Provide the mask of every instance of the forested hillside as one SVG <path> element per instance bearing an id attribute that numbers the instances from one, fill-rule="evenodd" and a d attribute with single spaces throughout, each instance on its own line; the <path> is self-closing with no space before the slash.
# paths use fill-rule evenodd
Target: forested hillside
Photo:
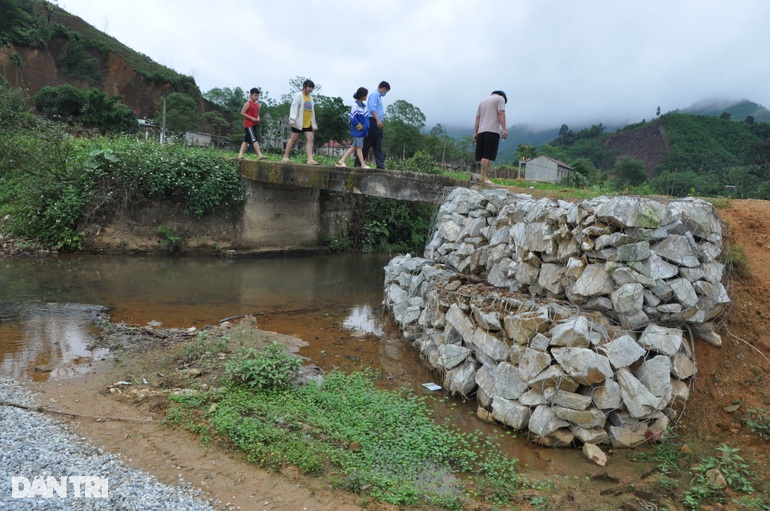
<path id="1" fill-rule="evenodd" d="M 572 184 L 584 185 L 610 181 L 617 189 L 646 186 L 651 192 L 677 196 L 696 195 L 770 199 L 770 124 L 751 120 L 734 121 L 728 116 L 717 117 L 668 112 L 651 122 L 642 122 L 628 126 L 612 134 L 607 134 L 601 124 L 575 132 L 564 124 L 556 138 L 538 148 L 519 146 L 517 154 L 527 157 L 543 154 L 560 160 L 575 167 L 577 174 Z"/>
<path id="2" fill-rule="evenodd" d="M 722 117 L 738 121 L 753 122 L 770 122 L 770 111 L 755 102 L 744 99 L 736 102 L 730 101 L 704 100 L 696 103 L 687 108 L 679 110 L 678 112 L 695 115 L 701 115 L 718 117 Z"/>
<path id="3" fill-rule="evenodd" d="M 241 141 L 240 119 L 237 114 L 247 95 L 241 88 L 217 88 L 202 94 L 193 78 L 156 63 L 53 4 L 42 0 L 0 0 L 0 73 L 8 85 L 23 90 L 29 105 L 50 119 L 107 132 L 129 132 L 137 129 L 136 117 L 159 120 L 163 100 L 166 104 L 166 126 L 171 133 L 198 131 L 229 137 L 235 145 Z M 568 164 L 576 170 L 571 186 L 608 185 L 619 190 L 662 193 L 680 196 L 690 194 L 770 199 L 770 124 L 761 121 L 770 118 L 770 113 L 758 104 L 745 100 L 731 103 L 704 102 L 611 132 L 602 123 L 575 131 L 564 125 L 558 130 L 531 131 L 525 126 L 509 126 L 509 139 L 501 144 L 497 164 L 514 164 L 520 159 L 545 154 Z M 471 136 L 436 125 L 427 132 L 424 114 L 414 105 L 400 99 L 387 107 L 385 154 L 395 161 L 391 168 L 440 172 L 442 168 L 467 169 L 474 158 Z M 348 135 L 346 103 L 342 98 L 323 96 L 321 84 L 316 84 L 316 110 L 324 129 L 316 138 L 316 146 L 344 141 Z M 280 119 L 287 116 L 290 93 L 278 100 L 263 95 L 261 130 L 265 146 L 280 149 L 285 137 Z M 304 77 L 287 78 L 291 90 L 297 90 Z"/>
<path id="4" fill-rule="evenodd" d="M 136 131 L 138 117 L 161 124 L 161 104 L 165 101 L 165 127 L 170 135 L 197 131 L 228 138 L 234 146 L 242 141 L 242 120 L 238 113 L 247 98 L 247 92 L 239 87 L 218 87 L 205 92 L 200 91 L 193 78 L 156 63 L 53 4 L 43 0 L 0 0 L 0 86 L 4 80 L 10 87 L 23 90 L 28 105 L 47 118 L 70 125 L 73 130 L 92 129 L 102 133 Z M 426 131 L 424 114 L 415 106 L 403 100 L 387 105 L 385 151 L 387 158 L 400 161 L 393 168 L 439 172 L 445 167 L 467 168 L 472 161 L 472 144 L 465 138 L 461 140 L 449 136 L 440 124 Z M 288 115 L 289 103 L 306 77 L 287 77 L 287 92 L 279 100 L 262 93 L 260 132 L 265 150 L 281 151 L 288 134 L 281 119 Z M 316 116 L 323 127 L 315 137 L 316 150 L 326 145 L 338 146 L 349 138 L 348 101 L 322 94 L 322 84 L 315 83 Z"/>
<path id="5" fill-rule="evenodd" d="M 52 118 L 75 121 L 84 124 L 78 117 L 84 111 L 103 107 L 108 103 L 111 110 L 126 108 L 136 117 L 152 119 L 159 116 L 164 98 L 171 107 L 170 129 L 175 130 L 173 113 L 176 107 L 179 111 L 189 110 L 190 119 L 195 119 L 194 125 L 186 128 L 215 132 L 222 126 L 229 127 L 232 115 L 204 98 L 192 77 L 181 74 L 135 51 L 50 2 L 38 0 L 0 0 L 0 72 L 10 86 L 22 88 L 30 105 Z M 125 123 L 118 122 L 118 128 L 123 130 Z M 112 110 L 104 116 L 115 116 Z"/>

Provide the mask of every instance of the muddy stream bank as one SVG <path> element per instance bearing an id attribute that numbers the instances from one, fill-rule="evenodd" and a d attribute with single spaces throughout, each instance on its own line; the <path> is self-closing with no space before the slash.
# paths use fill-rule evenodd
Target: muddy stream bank
<path id="1" fill-rule="evenodd" d="M 406 387 L 431 398 L 436 416 L 466 431 L 480 429 L 490 435 L 504 435 L 505 430 L 477 420 L 475 401 L 443 400 L 443 392 L 430 393 L 420 384 L 436 380 L 382 309 L 383 268 L 390 256 L 322 256 L 244 260 L 111 256 L 61 256 L 53 258 L 0 260 L 0 372 L 27 383 L 38 394 L 41 405 L 81 416 L 68 419 L 78 434 L 111 452 L 120 453 L 128 465 L 149 472 L 163 482 L 173 484 L 185 481 L 201 489 L 221 509 L 258 509 L 349 510 L 362 508 L 359 497 L 326 486 L 289 468 L 276 475 L 244 462 L 237 454 L 215 445 L 207 447 L 188 432 L 159 425 L 160 415 L 150 404 L 116 398 L 106 389 L 129 374 L 152 383 L 158 380 L 158 363 L 170 347 L 145 345 L 141 350 L 92 349 L 97 332 L 87 326 L 88 315 L 105 311 L 113 322 L 155 329 L 173 328 L 188 331 L 190 340 L 207 325 L 219 325 L 224 318 L 254 317 L 258 328 L 279 337 L 297 338 L 298 354 L 323 369 L 339 368 L 347 372 L 367 368 L 382 372 L 382 388 Z M 557 490 L 549 498 L 553 509 L 639 509 L 656 498 L 647 465 L 629 462 L 625 452 L 611 453 L 608 467 L 594 466 L 575 449 L 552 449 L 536 446 L 527 439 L 507 435 L 502 442 L 507 452 L 520 460 L 522 473 L 527 477 L 557 481 Z M 536 509 L 524 494 L 520 509 Z M 365 509 L 392 509 L 396 507 L 370 503 Z"/>

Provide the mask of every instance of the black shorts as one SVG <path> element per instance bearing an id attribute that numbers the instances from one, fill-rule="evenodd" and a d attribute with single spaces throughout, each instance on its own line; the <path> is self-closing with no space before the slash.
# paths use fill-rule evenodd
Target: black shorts
<path id="1" fill-rule="evenodd" d="M 244 142 L 248 144 L 252 145 L 256 142 L 259 142 L 259 137 L 256 129 L 256 125 L 251 127 L 245 128 L 245 133 Z"/>
<path id="2" fill-rule="evenodd" d="M 493 161 L 496 159 L 498 150 L 500 137 L 499 133 L 487 132 L 482 132 L 477 135 L 476 150 L 476 161 L 480 161 L 482 159 L 487 159 Z"/>
<path id="3" fill-rule="evenodd" d="M 310 127 L 299 129 L 292 127 L 291 130 L 293 133 L 312 132 L 314 131 L 312 127 Z"/>

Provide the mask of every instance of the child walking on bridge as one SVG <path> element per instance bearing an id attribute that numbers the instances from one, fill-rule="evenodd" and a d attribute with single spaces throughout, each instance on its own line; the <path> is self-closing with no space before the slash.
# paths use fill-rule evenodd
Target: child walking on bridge
<path id="1" fill-rule="evenodd" d="M 352 139 L 352 145 L 338 162 L 336 167 L 347 167 L 345 161 L 355 152 L 359 160 L 364 163 L 363 152 L 363 144 L 369 128 L 369 120 L 366 111 L 365 102 L 368 96 L 368 90 L 363 87 L 359 87 L 353 97 L 355 101 L 351 108 L 350 117 L 350 131 Z M 363 163 L 360 168 L 369 169 L 370 167 Z"/>
<path id="2" fill-rule="evenodd" d="M 249 146 L 253 146 L 259 160 L 265 158 L 259 147 L 257 131 L 256 127 L 260 120 L 260 106 L 258 101 L 260 93 L 259 89 L 255 87 L 250 90 L 250 97 L 243 106 L 241 111 L 241 115 L 244 119 L 244 124 L 245 136 L 240 148 L 237 159 L 241 160 Z"/>

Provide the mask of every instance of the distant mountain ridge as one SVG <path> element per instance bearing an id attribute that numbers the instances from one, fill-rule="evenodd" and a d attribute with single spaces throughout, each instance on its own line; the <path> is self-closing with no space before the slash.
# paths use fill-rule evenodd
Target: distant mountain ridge
<path id="1" fill-rule="evenodd" d="M 701 116 L 719 117 L 726 113 L 730 114 L 730 120 L 737 122 L 743 122 L 750 116 L 757 122 L 770 123 L 770 110 L 750 100 L 705 99 L 697 102 L 687 108 L 674 110 L 673 112 Z M 516 158 L 515 152 L 519 145 L 528 145 L 541 146 L 557 138 L 561 125 L 550 128 L 537 128 L 524 124 L 508 125 L 508 139 L 501 143 L 498 155 L 497 163 L 504 164 L 516 163 Z M 472 130 L 464 127 L 445 127 L 449 135 L 458 139 L 472 135 Z M 605 133 L 610 134 L 618 132 L 625 126 L 632 123 L 623 123 L 616 125 L 604 125 Z M 591 123 L 569 125 L 574 132 L 589 127 Z M 651 161 L 658 162 L 662 158 L 658 147 L 655 156 Z M 637 158 L 640 156 L 633 151 L 629 154 Z M 623 136 L 624 141 L 629 137 Z"/>
<path id="2" fill-rule="evenodd" d="M 735 100 L 724 100 L 706 99 L 695 103 L 689 107 L 678 111 L 680 112 L 693 115 L 720 116 L 725 112 L 731 115 L 731 120 L 738 121 L 743 121 L 748 117 L 753 117 L 755 122 L 770 122 L 770 111 L 758 104 L 747 99 Z"/>

